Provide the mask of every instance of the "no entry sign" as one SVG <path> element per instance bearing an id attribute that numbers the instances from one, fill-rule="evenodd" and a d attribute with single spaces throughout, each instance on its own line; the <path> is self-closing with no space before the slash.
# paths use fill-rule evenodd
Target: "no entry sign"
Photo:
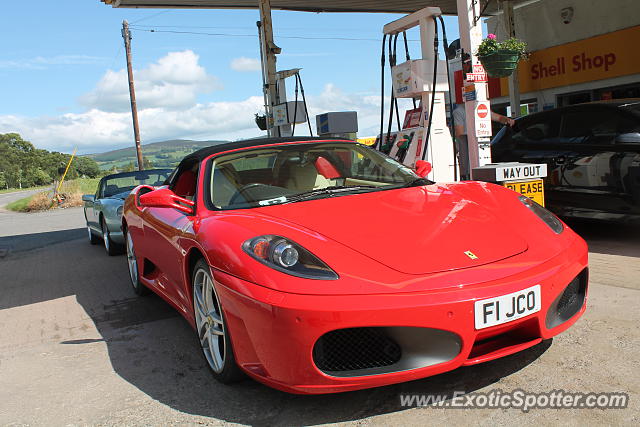
<path id="1" fill-rule="evenodd" d="M 481 138 L 487 138 L 491 136 L 491 124 L 490 115 L 489 102 L 485 101 L 481 101 L 477 103 L 475 110 L 475 129 L 476 137 Z"/>
<path id="2" fill-rule="evenodd" d="M 486 118 L 487 117 L 489 113 L 489 109 L 487 105 L 484 103 L 479 103 L 476 110 L 477 116 L 482 119 Z"/>

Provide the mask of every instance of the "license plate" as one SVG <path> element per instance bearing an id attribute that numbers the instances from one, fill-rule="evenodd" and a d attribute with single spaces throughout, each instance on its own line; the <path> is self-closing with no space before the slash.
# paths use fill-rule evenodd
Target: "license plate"
<path id="1" fill-rule="evenodd" d="M 502 324 L 522 318 L 536 312 L 540 311 L 541 307 L 541 291 L 540 285 L 536 285 L 529 288 L 509 294 L 487 299 L 476 301 L 474 306 L 475 322 L 475 329 L 481 329 Z"/>
<path id="2" fill-rule="evenodd" d="M 525 196 L 531 199 L 544 207 L 544 187 L 542 179 L 534 179 L 536 180 L 520 181 L 512 181 L 504 182 L 504 186 Z"/>

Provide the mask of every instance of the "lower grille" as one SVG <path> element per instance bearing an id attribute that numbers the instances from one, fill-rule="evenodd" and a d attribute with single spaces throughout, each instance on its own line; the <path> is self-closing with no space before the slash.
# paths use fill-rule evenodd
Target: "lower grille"
<path id="1" fill-rule="evenodd" d="M 569 284 L 561 295 L 557 307 L 557 312 L 562 313 L 571 307 L 575 305 L 579 297 L 580 281 L 578 277 Z"/>
<path id="2" fill-rule="evenodd" d="M 387 335 L 384 328 L 365 327 L 361 328 L 351 328 L 332 331 L 325 334 L 316 342 L 313 351 L 314 362 L 319 369 L 325 372 L 331 372 L 350 371 L 389 366 L 398 362 L 402 356 L 402 351 L 397 342 Z"/>
<path id="3" fill-rule="evenodd" d="M 551 305 L 547 314 L 546 323 L 547 328 L 552 328 L 561 324 L 568 320 L 581 310 L 585 300 L 588 280 L 588 270 L 585 269 L 569 283 L 564 290 Z"/>

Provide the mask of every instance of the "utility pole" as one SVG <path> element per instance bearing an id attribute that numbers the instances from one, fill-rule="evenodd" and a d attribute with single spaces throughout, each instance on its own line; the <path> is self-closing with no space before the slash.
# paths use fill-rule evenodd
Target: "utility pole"
<path id="1" fill-rule="evenodd" d="M 126 55 L 127 68 L 129 87 L 130 99 L 132 115 L 134 135 L 137 156 L 138 170 L 142 171 L 144 169 L 143 160 L 140 137 L 138 119 L 137 107 L 135 93 L 131 56 L 131 35 L 128 22 L 123 20 L 122 36 L 124 40 Z"/>

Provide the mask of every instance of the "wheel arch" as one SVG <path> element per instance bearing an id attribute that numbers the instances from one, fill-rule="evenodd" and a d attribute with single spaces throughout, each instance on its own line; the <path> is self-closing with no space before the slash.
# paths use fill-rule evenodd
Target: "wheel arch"
<path id="1" fill-rule="evenodd" d="M 202 259 L 210 266 L 209 260 L 202 249 L 194 245 L 188 251 L 185 257 L 185 261 L 184 265 L 185 269 L 185 275 L 186 281 L 189 286 L 191 293 L 192 284 L 192 280 L 193 270 L 198 260 Z"/>
<path id="2" fill-rule="evenodd" d="M 189 321 L 195 329 L 195 318 L 193 312 L 194 297 L 193 292 L 193 271 L 197 262 L 202 259 L 209 266 L 211 265 L 204 251 L 200 247 L 193 245 L 188 251 L 184 259 L 184 273 L 183 271 L 184 278 L 185 290 L 189 298 L 189 302 L 191 305 L 191 309 L 189 312 Z"/>

